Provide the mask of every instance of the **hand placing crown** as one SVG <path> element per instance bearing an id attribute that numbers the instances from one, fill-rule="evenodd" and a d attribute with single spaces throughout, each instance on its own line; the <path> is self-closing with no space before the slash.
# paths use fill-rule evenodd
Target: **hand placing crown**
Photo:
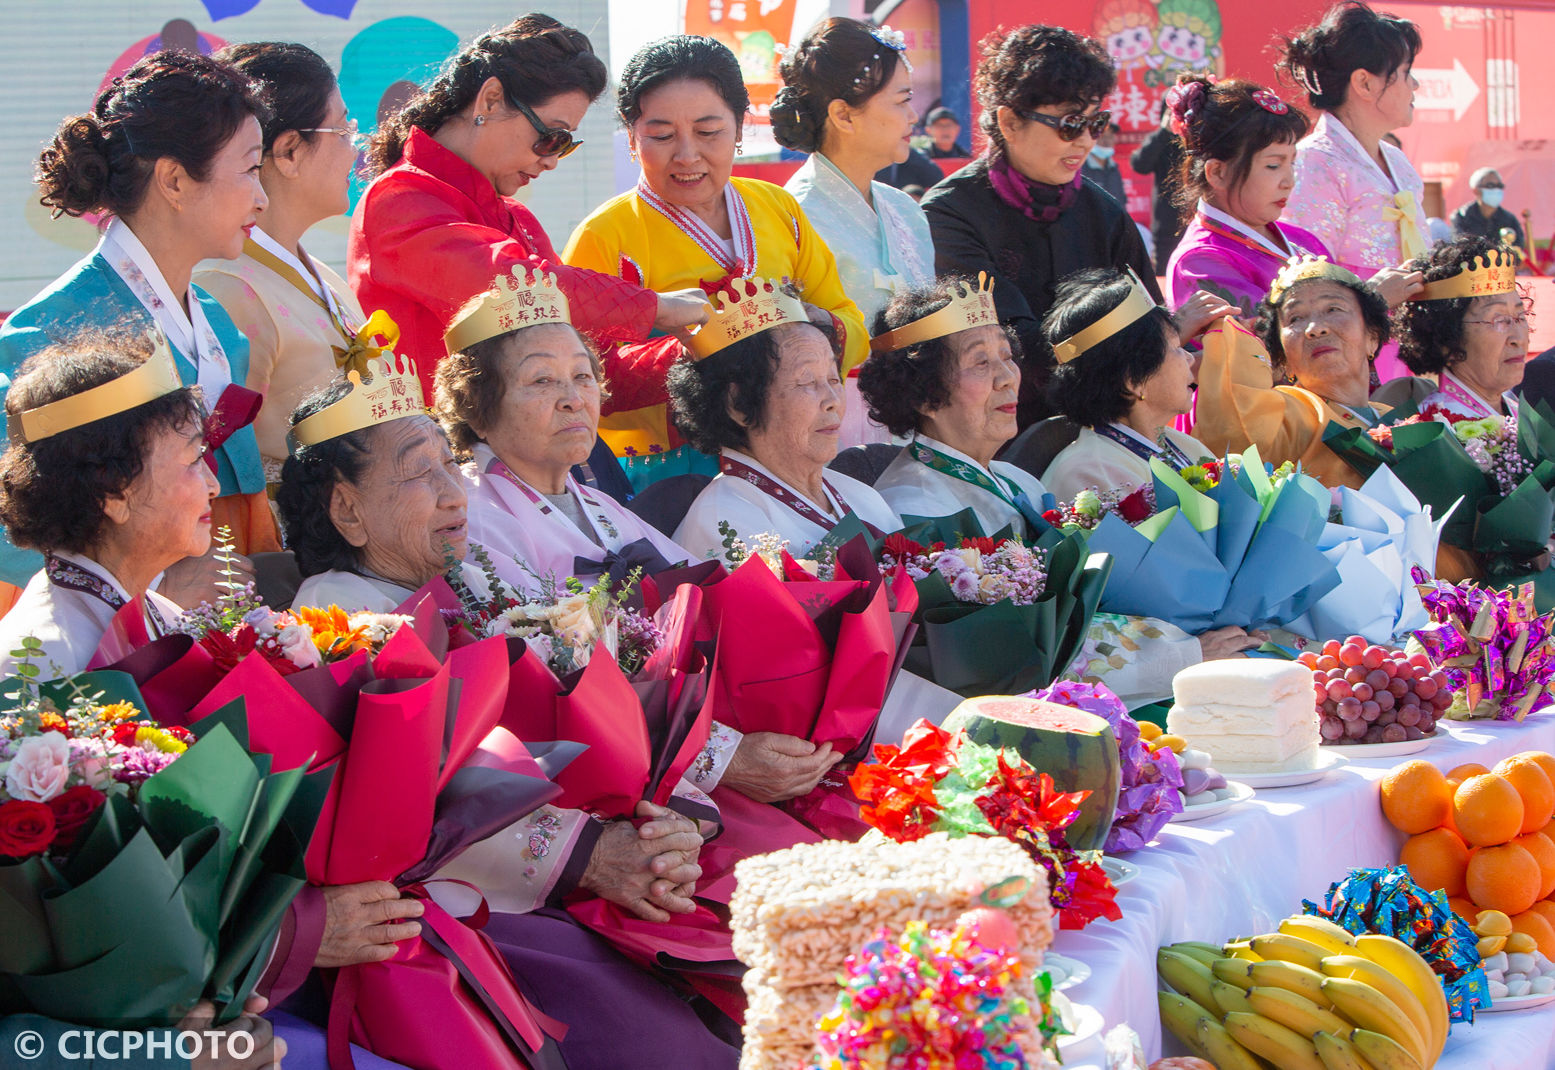
<path id="1" fill-rule="evenodd" d="M 293 454 L 300 447 L 312 446 L 372 426 L 407 417 L 428 414 L 415 360 L 410 357 L 387 352 L 366 362 L 368 375 L 364 376 L 352 371 L 345 375 L 352 388 L 344 397 L 301 421 L 292 428 L 289 438 Z"/>
<path id="2" fill-rule="evenodd" d="M 555 274 L 519 265 L 510 273 L 498 274 L 489 289 L 473 298 L 457 313 L 444 336 L 446 350 L 450 355 L 461 352 L 482 341 L 528 327 L 546 324 L 571 324 L 569 302 L 560 288 Z"/>
<path id="3" fill-rule="evenodd" d="M 733 279 L 722 289 L 711 295 L 713 309 L 708 322 L 690 336 L 688 348 L 694 360 L 702 360 L 745 338 L 784 324 L 810 322 L 802 301 L 792 293 L 787 279 L 774 280 L 757 277 Z"/>
<path id="4" fill-rule="evenodd" d="M 1458 273 L 1446 278 L 1427 283 L 1419 294 L 1409 300 L 1415 301 L 1440 300 L 1455 298 L 1469 298 L 1516 292 L 1516 275 L 1518 256 L 1514 249 L 1494 248 L 1468 262 L 1460 263 Z"/>

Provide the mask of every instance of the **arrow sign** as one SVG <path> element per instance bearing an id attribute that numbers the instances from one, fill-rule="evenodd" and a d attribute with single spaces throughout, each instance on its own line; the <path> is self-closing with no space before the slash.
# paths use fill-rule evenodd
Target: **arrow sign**
<path id="1" fill-rule="evenodd" d="M 1414 68 L 1412 72 L 1420 84 L 1415 100 L 1416 107 L 1423 110 L 1451 110 L 1454 114 L 1454 121 L 1461 120 L 1468 109 L 1478 97 L 1481 88 L 1455 56 L 1452 69 Z"/>

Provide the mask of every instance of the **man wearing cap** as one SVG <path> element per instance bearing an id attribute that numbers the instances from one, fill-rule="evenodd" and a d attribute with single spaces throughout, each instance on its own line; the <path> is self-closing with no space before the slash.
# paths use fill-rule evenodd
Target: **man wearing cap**
<path id="1" fill-rule="evenodd" d="M 962 127 L 959 120 L 949 107 L 936 106 L 928 113 L 924 128 L 932 142 L 927 154 L 932 158 L 969 158 L 970 152 L 957 141 Z"/>
<path id="2" fill-rule="evenodd" d="M 1520 248 L 1525 244 L 1523 230 L 1516 216 L 1502 206 L 1504 183 L 1499 173 L 1491 167 L 1482 167 L 1471 174 L 1470 185 L 1475 198 L 1455 212 L 1451 219 L 1452 228 L 1457 236 L 1469 235 L 1482 237 L 1500 243 L 1502 229 L 1509 228 L 1514 232 L 1516 245 Z"/>

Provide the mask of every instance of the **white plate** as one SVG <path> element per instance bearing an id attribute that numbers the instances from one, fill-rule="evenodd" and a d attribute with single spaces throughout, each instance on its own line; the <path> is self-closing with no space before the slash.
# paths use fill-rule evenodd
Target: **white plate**
<path id="1" fill-rule="evenodd" d="M 1055 994 L 1055 1002 L 1060 1001 L 1060 1017 L 1066 1027 L 1070 1029 L 1070 1035 L 1058 1037 L 1058 1046 L 1061 1050 L 1082 1045 L 1098 1037 L 1105 1025 L 1104 1018 L 1098 1010 L 1088 1005 L 1072 1003 L 1060 994 Z"/>
<path id="2" fill-rule="evenodd" d="M 1139 875 L 1139 868 L 1133 864 L 1110 856 L 1103 856 L 1102 865 L 1115 888 L 1120 886 L 1132 880 Z"/>
<path id="3" fill-rule="evenodd" d="M 1043 952 L 1043 970 L 1049 973 L 1052 978 L 1055 990 L 1063 990 L 1081 983 L 1091 976 L 1091 968 L 1084 962 L 1051 952 Z"/>
<path id="4" fill-rule="evenodd" d="M 1438 737 L 1430 734 L 1417 740 L 1407 740 L 1395 743 L 1364 744 L 1364 743 L 1325 745 L 1320 748 L 1320 752 L 1334 753 L 1353 758 L 1386 758 L 1414 754 L 1426 748 Z"/>
<path id="5" fill-rule="evenodd" d="M 1320 747 L 1315 764 L 1307 769 L 1276 772 L 1239 772 L 1227 775 L 1246 785 L 1256 789 L 1262 789 L 1302 785 L 1321 779 L 1349 762 L 1345 755 L 1332 753 L 1336 748 L 1330 747 Z"/>
<path id="6" fill-rule="evenodd" d="M 1250 798 L 1255 794 L 1253 789 L 1247 785 L 1238 781 L 1228 781 L 1227 785 L 1232 794 L 1222 799 L 1218 799 L 1186 807 L 1180 812 L 1171 816 L 1168 820 L 1173 823 L 1187 823 L 1196 822 L 1219 814 Z"/>
<path id="7" fill-rule="evenodd" d="M 1545 1005 L 1555 1000 L 1555 993 L 1542 993 L 1540 994 L 1531 994 L 1519 997 L 1505 997 L 1493 1001 L 1490 1007 L 1479 1008 L 1477 1013 L 1489 1013 L 1525 1009 Z"/>

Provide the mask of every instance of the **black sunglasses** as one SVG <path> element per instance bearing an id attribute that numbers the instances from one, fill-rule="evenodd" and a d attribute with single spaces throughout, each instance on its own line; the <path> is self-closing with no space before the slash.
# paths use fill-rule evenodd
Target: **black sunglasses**
<path id="1" fill-rule="evenodd" d="M 1099 111 L 1089 116 L 1078 113 L 1070 113 L 1059 118 L 1035 111 L 1028 112 L 1015 109 L 1017 115 L 1026 120 L 1039 122 L 1055 130 L 1064 141 L 1076 141 L 1087 129 L 1093 139 L 1098 139 L 1108 128 L 1111 122 L 1111 113 L 1107 111 Z"/>
<path id="2" fill-rule="evenodd" d="M 565 158 L 583 144 L 582 140 L 575 140 L 571 131 L 563 127 L 548 128 L 529 107 L 508 95 L 508 102 L 530 122 L 539 136 L 532 146 L 532 151 L 539 156 L 554 156 Z"/>

